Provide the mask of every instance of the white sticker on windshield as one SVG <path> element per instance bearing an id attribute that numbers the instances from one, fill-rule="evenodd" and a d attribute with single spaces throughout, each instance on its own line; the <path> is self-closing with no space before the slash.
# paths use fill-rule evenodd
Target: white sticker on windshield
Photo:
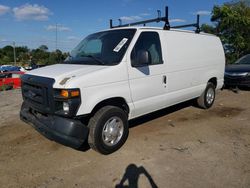
<path id="1" fill-rule="evenodd" d="M 121 48 L 125 45 L 128 40 L 128 38 L 123 38 L 120 42 L 114 49 L 113 51 L 115 52 L 119 52 Z"/>

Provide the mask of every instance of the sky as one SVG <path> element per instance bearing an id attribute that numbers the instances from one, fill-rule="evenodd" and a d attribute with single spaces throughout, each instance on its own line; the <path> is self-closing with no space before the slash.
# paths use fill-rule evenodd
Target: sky
<path id="1" fill-rule="evenodd" d="M 32 49 L 37 48 L 41 45 L 47 45 L 50 52 L 57 48 L 64 52 L 71 51 L 83 38 L 92 33 L 109 28 L 109 19 L 114 19 L 114 24 L 118 24 L 118 18 L 122 19 L 122 23 L 126 23 L 153 18 L 157 18 L 157 10 L 161 10 L 163 17 L 165 6 L 169 6 L 170 25 L 186 24 L 195 22 L 197 13 L 201 14 L 201 23 L 210 23 L 211 11 L 214 5 L 221 5 L 230 0 L 83 0 L 26 0 L 0 0 L 0 47 L 7 45 L 12 45 L 14 41 L 16 46 L 27 46 Z M 162 27 L 163 23 L 151 25 Z"/>

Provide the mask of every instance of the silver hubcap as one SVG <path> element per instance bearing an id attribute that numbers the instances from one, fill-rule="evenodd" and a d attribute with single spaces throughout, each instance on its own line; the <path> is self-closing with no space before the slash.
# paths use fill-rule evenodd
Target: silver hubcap
<path id="1" fill-rule="evenodd" d="M 113 146 L 119 142 L 123 134 L 124 128 L 122 120 L 118 117 L 111 117 L 105 124 L 103 128 L 102 134 L 102 138 L 104 143 L 109 146 Z"/>
<path id="2" fill-rule="evenodd" d="M 215 96 L 214 90 L 211 88 L 209 88 L 207 92 L 206 97 L 207 102 L 209 105 L 213 103 Z"/>

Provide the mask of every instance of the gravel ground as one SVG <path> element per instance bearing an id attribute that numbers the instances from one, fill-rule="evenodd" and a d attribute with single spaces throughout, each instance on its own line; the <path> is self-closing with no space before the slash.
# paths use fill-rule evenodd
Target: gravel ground
<path id="1" fill-rule="evenodd" d="M 120 187 L 160 187 L 167 188 L 200 187 L 204 188 L 209 187 L 239 187 L 246 188 L 250 187 L 250 91 L 241 91 L 237 94 L 227 90 L 219 92 L 214 106 L 208 110 L 202 110 L 185 103 L 151 114 L 130 122 L 130 135 L 124 146 L 114 154 L 107 156 L 101 155 L 91 150 L 77 151 L 48 140 L 35 131 L 31 126 L 19 121 L 19 111 L 22 100 L 20 90 L 0 92 L 0 187 Z"/>

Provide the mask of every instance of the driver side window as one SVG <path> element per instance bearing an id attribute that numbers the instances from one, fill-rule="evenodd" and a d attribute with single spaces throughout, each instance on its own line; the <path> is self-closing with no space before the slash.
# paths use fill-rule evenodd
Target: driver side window
<path id="1" fill-rule="evenodd" d="M 132 65 L 138 64 L 138 62 L 136 62 L 137 58 L 138 52 L 142 50 L 146 50 L 148 52 L 149 56 L 149 65 L 152 65 L 163 64 L 161 46 L 159 36 L 160 35 L 156 32 L 142 32 L 139 37 L 131 53 L 131 61 Z"/>

